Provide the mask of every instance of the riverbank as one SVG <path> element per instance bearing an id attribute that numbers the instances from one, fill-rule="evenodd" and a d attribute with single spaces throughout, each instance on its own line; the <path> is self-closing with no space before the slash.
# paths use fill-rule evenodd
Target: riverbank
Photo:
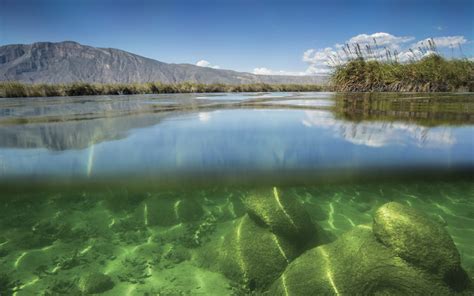
<path id="1" fill-rule="evenodd" d="M 322 85 L 308 84 L 242 84 L 238 85 L 220 84 L 203 84 L 188 82 L 172 84 L 166 84 L 159 82 L 140 83 L 118 84 L 100 84 L 82 83 L 60 84 L 29 84 L 17 82 L 0 82 L 0 97 L 42 97 L 65 96 L 104 95 L 120 95 L 143 94 L 185 93 L 206 93 L 229 92 L 297 92 L 320 91 L 326 90 L 328 88 Z"/>

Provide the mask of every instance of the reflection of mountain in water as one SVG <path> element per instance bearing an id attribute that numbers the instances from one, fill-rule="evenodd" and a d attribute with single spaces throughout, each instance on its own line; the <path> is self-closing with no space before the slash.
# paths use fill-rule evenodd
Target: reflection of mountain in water
<path id="1" fill-rule="evenodd" d="M 125 137 L 129 130 L 158 124 L 166 115 L 160 114 L 118 117 L 76 121 L 45 123 L 21 125 L 9 126 L 0 126 L 0 147 L 17 148 L 43 148 L 55 150 L 84 149 L 96 143 L 118 139 Z"/>
<path id="2" fill-rule="evenodd" d="M 0 107 L 0 147 L 19 148 L 43 148 L 54 150 L 82 149 L 96 143 L 125 137 L 130 129 L 155 125 L 170 113 L 165 110 L 180 109 L 194 109 L 198 104 L 192 101 L 190 96 L 174 95 L 159 98 L 155 95 L 131 96 L 105 96 L 83 97 L 50 97 L 46 98 L 8 99 L 2 100 Z"/>

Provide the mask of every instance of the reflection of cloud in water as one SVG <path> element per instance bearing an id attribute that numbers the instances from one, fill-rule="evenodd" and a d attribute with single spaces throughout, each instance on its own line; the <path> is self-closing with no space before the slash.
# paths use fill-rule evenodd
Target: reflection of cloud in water
<path id="1" fill-rule="evenodd" d="M 211 115 L 210 112 L 199 112 L 198 117 L 199 117 L 199 121 L 204 122 L 206 122 L 210 120 L 211 119 Z"/>
<path id="2" fill-rule="evenodd" d="M 456 139 L 452 134 L 451 129 L 431 128 L 398 122 L 384 122 L 376 121 L 372 122 L 366 121 L 356 123 L 352 122 L 337 120 L 332 113 L 325 111 L 305 111 L 305 117 L 302 121 L 302 124 L 308 127 L 318 127 L 332 130 L 337 135 L 354 144 L 375 147 L 382 147 L 388 145 L 404 145 L 409 138 L 414 145 L 421 147 L 429 147 L 434 148 L 449 147 L 456 143 Z"/>

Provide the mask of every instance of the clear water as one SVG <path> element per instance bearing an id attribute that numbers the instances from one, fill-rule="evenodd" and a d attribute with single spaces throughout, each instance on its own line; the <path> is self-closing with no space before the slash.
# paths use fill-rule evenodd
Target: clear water
<path id="1" fill-rule="evenodd" d="M 280 235 L 252 215 L 246 198 L 259 194 L 265 206 L 266 195 L 289 204 L 297 203 L 320 231 L 320 240 L 304 248 L 309 249 L 335 241 L 358 225 L 370 227 L 377 209 L 388 202 L 394 201 L 418 210 L 447 230 L 460 254 L 462 265 L 471 278 L 474 274 L 474 187 L 472 180 L 474 164 L 474 94 L 419 95 L 369 94 L 350 95 L 327 93 L 261 93 L 257 94 L 205 94 L 54 98 L 0 99 L 0 294 L 33 295 L 77 295 L 95 290 L 108 295 L 242 295 L 269 291 L 291 262 L 305 250 L 288 259 L 284 248 L 279 247 L 286 261 L 276 272 L 255 267 L 275 264 L 266 257 L 254 258 L 241 250 L 253 250 L 244 235 L 255 235 L 255 245 L 261 233 L 263 248 L 273 248 L 263 238 L 268 232 L 278 241 Z M 90 289 L 88 276 L 96 272 L 107 275 L 107 280 Z M 328 270 L 335 295 L 341 288 L 337 272 Z M 254 219 L 250 233 L 245 232 L 248 219 Z M 239 262 L 239 269 L 232 266 L 233 261 Z M 289 245 L 298 243 L 289 239 Z"/>

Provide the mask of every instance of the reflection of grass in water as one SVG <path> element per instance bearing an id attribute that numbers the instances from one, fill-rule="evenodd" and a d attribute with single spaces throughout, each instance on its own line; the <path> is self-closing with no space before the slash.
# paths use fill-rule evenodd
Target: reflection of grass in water
<path id="1" fill-rule="evenodd" d="M 8 282 L 16 282 L 14 286 L 26 292 L 49 289 L 73 291 L 73 283 L 79 277 L 95 270 L 110 275 L 116 284 L 109 294 L 133 294 L 155 291 L 168 292 L 193 291 L 197 287 L 212 287 L 218 285 L 222 295 L 230 293 L 227 286 L 230 282 L 221 275 L 201 265 L 197 260 L 199 252 L 209 243 L 221 240 L 221 236 L 228 231 L 231 224 L 223 222 L 239 218 L 235 211 L 231 216 L 224 210 L 231 197 L 235 201 L 247 191 L 241 188 L 227 189 L 198 190 L 175 194 L 177 201 L 193 197 L 204 207 L 207 214 L 195 223 L 180 223 L 175 225 L 150 227 L 144 219 L 150 209 L 139 208 L 146 194 L 128 193 L 118 190 L 111 190 L 107 196 L 88 192 L 81 194 L 65 194 L 61 197 L 32 193 L 36 214 L 31 213 L 32 220 L 16 227 L 12 224 L 2 224 L 5 229 L 0 246 L 0 254 L 4 247 L 10 249 L 2 259 L 6 264 L 7 272 L 11 274 Z M 473 185 L 469 182 L 458 182 L 436 183 L 421 182 L 404 184 L 396 183 L 379 183 L 335 185 L 322 185 L 315 187 L 281 188 L 285 192 L 302 201 L 313 220 L 338 237 L 358 224 L 371 224 L 374 211 L 381 205 L 391 200 L 412 206 L 432 216 L 435 220 L 445 224 L 459 249 L 464 267 L 472 274 L 474 270 L 474 253 L 472 249 L 474 233 L 474 202 L 472 198 Z M 50 219 L 51 224 L 38 229 L 48 234 L 59 225 L 75 225 L 74 229 L 81 229 L 82 235 L 61 234 L 53 237 L 53 243 L 36 249 L 16 249 L 19 242 L 13 234 L 31 231 L 30 227 L 55 215 L 59 211 L 66 214 L 59 215 L 61 219 Z M 27 206 L 30 201 L 26 200 L 8 205 L 24 210 L 34 208 Z M 204 236 L 198 245 L 190 244 L 186 237 L 192 239 L 197 232 Z M 0 209 L 6 216 L 2 221 L 17 214 L 16 209 Z M 137 207 L 142 213 L 135 221 L 133 214 Z M 114 205 L 113 196 L 119 199 Z M 132 199 L 136 196 L 140 202 Z"/>
<path id="2" fill-rule="evenodd" d="M 339 94 L 334 97 L 335 101 L 334 111 L 337 118 L 353 121 L 371 120 L 380 121 L 409 121 L 424 126 L 434 126 L 444 124 L 454 125 L 461 124 L 465 124 L 474 122 L 474 102 L 472 94 L 426 94 L 422 95 L 408 94 L 403 95 L 399 94 L 386 94 L 366 93 L 364 94 Z"/>

